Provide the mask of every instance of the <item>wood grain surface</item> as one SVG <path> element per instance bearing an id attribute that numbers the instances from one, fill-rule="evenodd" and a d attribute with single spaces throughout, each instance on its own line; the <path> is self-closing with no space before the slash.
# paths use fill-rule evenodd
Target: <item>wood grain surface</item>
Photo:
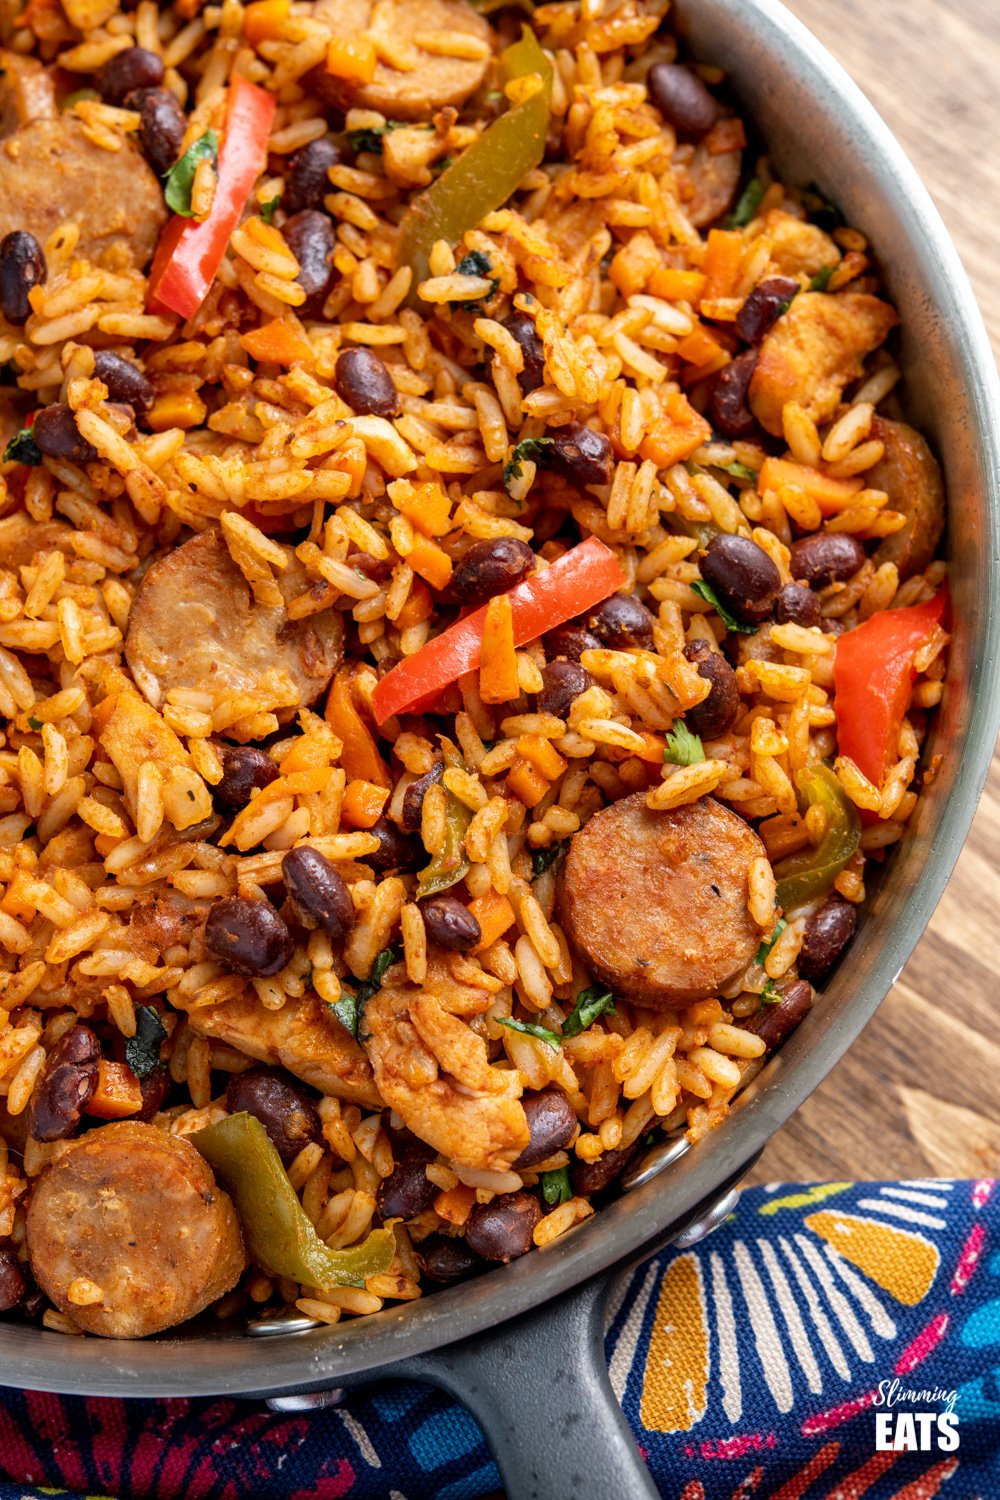
<path id="1" fill-rule="evenodd" d="M 930 927 L 893 990 L 852 1050 L 768 1147 L 753 1174 L 752 1181 L 990 1175 L 1000 1173 L 1000 944 L 996 939 L 1000 900 L 1000 756 L 995 754 L 987 789 L 965 850 Z M 896 135 L 934 197 L 973 282 L 996 352 L 1000 356 L 1000 292 L 995 241 L 1000 222 L 1000 161 L 987 145 L 998 118 L 994 80 L 1000 71 L 1000 9 L 994 0 L 784 0 L 855 78 Z M 914 1035 L 929 1039 L 914 1047 Z"/>

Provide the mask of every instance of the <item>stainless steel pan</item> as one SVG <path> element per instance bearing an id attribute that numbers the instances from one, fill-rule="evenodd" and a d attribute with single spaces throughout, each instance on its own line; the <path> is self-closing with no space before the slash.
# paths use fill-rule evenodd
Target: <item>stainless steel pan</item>
<path id="1" fill-rule="evenodd" d="M 654 1494 L 608 1384 L 602 1351 L 602 1312 L 608 1291 L 626 1266 L 685 1232 L 690 1239 L 710 1228 L 726 1208 L 726 1193 L 780 1126 L 832 1068 L 875 1011 L 916 944 L 942 892 L 967 833 L 991 758 L 1000 718 L 998 683 L 998 532 L 1000 528 L 1000 390 L 986 335 L 963 271 L 930 199 L 885 126 L 837 64 L 775 0 L 678 0 L 677 11 L 695 54 L 723 65 L 788 181 L 816 181 L 872 239 L 902 319 L 902 350 L 912 419 L 933 436 L 948 478 L 955 635 L 951 682 L 935 734 L 942 768 L 921 802 L 913 835 L 898 851 L 852 949 L 810 1017 L 708 1142 L 638 1172 L 620 1198 L 566 1239 L 478 1280 L 356 1323 L 258 1338 L 204 1323 L 181 1335 L 138 1344 L 61 1336 L 11 1324 L 0 1324 L 0 1379 L 10 1385 L 85 1394 L 257 1396 L 284 1407 L 322 1404 L 324 1393 L 364 1379 L 415 1375 L 438 1383 L 466 1400 L 484 1426 L 514 1499 Z"/>

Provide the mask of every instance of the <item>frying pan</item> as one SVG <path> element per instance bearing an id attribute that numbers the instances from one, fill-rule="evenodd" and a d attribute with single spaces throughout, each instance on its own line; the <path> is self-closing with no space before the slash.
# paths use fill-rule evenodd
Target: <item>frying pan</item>
<path id="1" fill-rule="evenodd" d="M 619 1197 L 562 1240 L 471 1282 L 355 1322 L 322 1329 L 292 1318 L 266 1335 L 203 1320 L 169 1336 L 140 1343 L 72 1338 L 16 1324 L 0 1324 L 0 1380 L 22 1387 L 88 1395 L 257 1397 L 287 1411 L 326 1404 L 345 1386 L 371 1379 L 422 1378 L 450 1390 L 469 1405 L 487 1434 L 512 1500 L 655 1495 L 610 1387 L 601 1346 L 605 1303 L 624 1270 L 665 1243 L 692 1243 L 725 1216 L 733 1200 L 731 1189 L 777 1129 L 814 1090 L 863 1028 L 897 977 L 930 918 L 963 844 L 985 779 L 1000 722 L 998 538 L 1000 527 L 1000 384 L 972 292 L 936 210 L 889 131 L 839 66 L 776 0 L 677 0 L 676 13 L 694 55 L 724 66 L 750 120 L 760 129 L 785 180 L 817 183 L 874 242 L 892 298 L 902 313 L 901 351 L 911 419 L 931 435 L 944 464 L 949 492 L 954 634 L 951 676 L 933 738 L 942 763 L 867 910 L 856 941 L 806 1021 L 738 1101 L 729 1119 L 698 1147 L 666 1142 L 628 1178 Z"/>

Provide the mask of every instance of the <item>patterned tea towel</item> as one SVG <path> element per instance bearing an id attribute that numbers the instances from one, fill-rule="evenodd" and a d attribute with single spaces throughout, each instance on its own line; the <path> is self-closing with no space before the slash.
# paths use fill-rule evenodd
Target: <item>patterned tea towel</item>
<path id="1" fill-rule="evenodd" d="M 994 1182 L 925 1181 L 748 1188 L 727 1223 L 696 1249 L 664 1252 L 642 1265 L 615 1297 L 606 1348 L 613 1383 L 660 1493 L 669 1500 L 989 1500 L 1000 1498 L 1000 1190 Z M 499 1492 L 500 1480 L 480 1430 L 463 1407 L 427 1387 L 411 1383 L 351 1392 L 342 1405 L 307 1415 L 273 1415 L 257 1403 L 216 1399 L 125 1402 L 0 1392 L 0 1500 L 40 1500 L 53 1494 L 135 1500 L 473 1500 Z"/>

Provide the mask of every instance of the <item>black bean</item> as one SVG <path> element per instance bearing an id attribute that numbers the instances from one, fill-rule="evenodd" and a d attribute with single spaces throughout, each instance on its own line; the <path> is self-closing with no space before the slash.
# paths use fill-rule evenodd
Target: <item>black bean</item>
<path id="1" fill-rule="evenodd" d="M 530 1135 L 529 1143 L 513 1164 L 513 1170 L 518 1171 L 532 1167 L 569 1145 L 577 1130 L 578 1118 L 566 1095 L 559 1088 L 551 1087 L 540 1091 L 523 1094 L 521 1103 L 527 1117 Z"/>
<path id="2" fill-rule="evenodd" d="M 38 1288 L 30 1288 L 22 1301 L 17 1308 L 18 1320 L 39 1321 L 49 1306 L 48 1300 Z"/>
<path id="3" fill-rule="evenodd" d="M 145 412 L 152 404 L 155 397 L 155 390 L 143 372 L 132 362 L 110 350 L 95 351 L 94 362 L 95 375 L 107 386 L 110 400 L 125 403 L 138 412 Z"/>
<path id="4" fill-rule="evenodd" d="M 214 803 L 225 809 L 235 811 L 245 808 L 249 804 L 253 791 L 262 789 L 277 779 L 280 773 L 273 759 L 262 749 L 252 746 L 235 746 L 221 745 L 216 747 L 220 754 L 223 766 L 222 778 L 212 790 Z"/>
<path id="5" fill-rule="evenodd" d="M 91 462 L 97 458 L 97 451 L 79 432 L 74 414 L 70 406 L 64 403 L 55 403 L 37 412 L 32 430 L 36 444 L 43 454 L 54 458 L 67 459 L 77 463 Z"/>
<path id="6" fill-rule="evenodd" d="M 376 1206 L 383 1220 L 396 1217 L 408 1220 L 431 1208 L 440 1189 L 425 1176 L 426 1158 L 407 1154 L 397 1159 L 389 1177 L 381 1180 L 376 1193 Z"/>
<path id="7" fill-rule="evenodd" d="M 819 601 L 809 588 L 797 583 L 788 583 L 780 591 L 774 604 L 774 621 L 779 624 L 792 623 L 807 627 L 812 627 L 820 624 L 820 608 Z"/>
<path id="8" fill-rule="evenodd" d="M 162 58 L 157 53 L 132 45 L 116 53 L 101 67 L 96 76 L 96 86 L 102 98 L 106 103 L 116 106 L 123 105 L 128 95 L 139 89 L 155 88 L 162 84 L 165 70 Z"/>
<path id="9" fill-rule="evenodd" d="M 570 1170 L 571 1182 L 575 1195 L 588 1197 L 602 1191 L 624 1172 L 638 1150 L 638 1144 L 629 1147 L 610 1150 L 605 1152 L 593 1162 L 586 1162 L 578 1158 L 573 1161 Z"/>
<path id="10" fill-rule="evenodd" d="M 713 538 L 701 559 L 700 565 L 702 577 L 712 588 L 723 605 L 740 620 L 747 623 L 759 623 L 767 619 L 782 584 L 777 567 L 764 550 L 750 538 L 723 533 Z"/>
<path id="11" fill-rule="evenodd" d="M 287 213 L 295 214 L 305 209 L 314 209 L 322 207 L 324 196 L 334 191 L 327 172 L 330 168 L 346 161 L 345 149 L 330 135 L 311 142 L 299 150 L 290 160 L 281 204 Z"/>
<path id="12" fill-rule="evenodd" d="M 459 1280 L 475 1269 L 480 1263 L 479 1259 L 470 1249 L 463 1238 L 453 1237 L 440 1234 L 432 1234 L 414 1246 L 415 1255 L 425 1277 L 432 1282 L 444 1284 Z"/>
<path id="13" fill-rule="evenodd" d="M 858 915 L 855 906 L 834 894 L 808 918 L 797 963 L 798 972 L 802 979 L 814 980 L 823 976 L 831 969 L 854 934 Z"/>
<path id="14" fill-rule="evenodd" d="M 684 721 L 689 730 L 703 739 L 712 740 L 723 734 L 735 720 L 740 710 L 740 697 L 735 673 L 726 659 L 701 639 L 685 645 L 683 653 L 686 659 L 695 664 L 699 676 L 711 683 L 711 690 L 707 698 L 685 712 Z"/>
<path id="15" fill-rule="evenodd" d="M 236 896 L 215 901 L 209 911 L 204 932 L 204 944 L 210 955 L 232 971 L 245 977 L 264 977 L 276 974 L 288 963 L 294 950 L 294 942 L 287 926 L 273 906 L 267 900 L 251 900 Z"/>
<path id="16" fill-rule="evenodd" d="M 286 852 L 282 865 L 282 876 L 295 917 L 304 926 L 318 928 L 335 941 L 341 940 L 354 925 L 355 911 L 348 887 L 334 865 L 319 851 L 304 845 Z"/>
<path id="17" fill-rule="evenodd" d="M 371 349 L 355 348 L 342 351 L 338 356 L 334 377 L 334 385 L 338 395 L 358 414 L 370 414 L 390 418 L 397 416 L 401 408 L 399 394 L 383 361 Z"/>
<path id="18" fill-rule="evenodd" d="M 533 318 L 522 312 L 514 312 L 504 321 L 504 326 L 522 349 L 524 359 L 522 371 L 517 375 L 522 394 L 528 395 L 543 384 L 545 379 L 545 363 L 544 346 L 536 330 Z"/>
<path id="19" fill-rule="evenodd" d="M 28 231 L 16 230 L 6 235 L 0 243 L 0 310 L 9 323 L 23 325 L 32 311 L 28 296 L 29 292 L 36 286 L 45 282 L 47 275 L 47 266 L 44 254 L 36 238 Z"/>
<path id="20" fill-rule="evenodd" d="M 675 129 L 685 135 L 701 137 L 706 134 L 716 122 L 718 111 L 716 102 L 699 76 L 686 66 L 674 63 L 659 63 L 650 69 L 647 79 L 647 88 L 651 102 Z"/>
<path id="21" fill-rule="evenodd" d="M 482 937 L 480 925 L 475 916 L 460 899 L 444 893 L 423 902 L 420 908 L 428 936 L 440 946 L 450 951 L 467 952 L 477 947 Z"/>
<path id="22" fill-rule="evenodd" d="M 566 625 L 549 632 L 543 638 L 546 654 L 550 661 L 562 658 L 579 663 L 581 655 L 588 650 L 599 649 L 602 643 L 596 636 L 582 626 Z"/>
<path id="23" fill-rule="evenodd" d="M 28 1289 L 28 1284 L 26 1276 L 14 1254 L 8 1250 L 0 1250 L 0 1311 L 6 1312 L 17 1306 L 23 1299 Z"/>
<path id="24" fill-rule="evenodd" d="M 724 367 L 715 385 L 711 400 L 711 415 L 713 424 L 717 431 L 730 438 L 748 437 L 756 429 L 756 422 L 747 400 L 748 389 L 757 363 L 758 354 L 756 349 L 749 349 L 739 355 Z"/>
<path id="25" fill-rule="evenodd" d="M 572 483 L 581 486 L 608 484 L 612 476 L 612 451 L 610 441 L 604 433 L 578 423 L 572 423 L 557 430 L 553 435 L 553 442 L 545 451 L 545 464 Z"/>
<path id="26" fill-rule="evenodd" d="M 578 662 L 566 659 L 557 659 L 547 663 L 542 670 L 543 687 L 537 696 L 537 708 L 540 713 L 550 714 L 563 720 L 567 717 L 573 702 L 592 685 L 592 677 Z"/>
<path id="27" fill-rule="evenodd" d="M 226 1091 L 226 1102 L 230 1113 L 247 1113 L 260 1120 L 286 1168 L 305 1145 L 321 1139 L 321 1124 L 313 1098 L 299 1081 L 279 1068 L 256 1066 L 231 1078 Z"/>
<path id="28" fill-rule="evenodd" d="M 160 1064 L 144 1077 L 139 1080 L 142 1100 L 142 1107 L 133 1118 L 147 1122 L 152 1120 L 162 1107 L 170 1091 L 171 1080 L 168 1068 L 165 1064 Z"/>
<path id="29" fill-rule="evenodd" d="M 634 594 L 620 593 L 609 597 L 584 617 L 585 627 L 595 635 L 604 646 L 614 649 L 637 647 L 648 649 L 652 645 L 654 620 L 650 612 Z"/>
<path id="30" fill-rule="evenodd" d="M 798 282 L 792 278 L 779 276 L 766 279 L 757 284 L 744 301 L 735 321 L 736 332 L 744 342 L 754 345 L 759 344 L 788 306 L 800 289 Z"/>
<path id="31" fill-rule="evenodd" d="M 333 223 L 327 215 L 314 209 L 305 209 L 287 220 L 281 231 L 300 266 L 296 279 L 306 293 L 306 301 L 299 310 L 306 316 L 317 316 L 321 310 L 334 276 L 332 261 L 336 245 L 336 237 Z"/>
<path id="32" fill-rule="evenodd" d="M 535 566 L 536 559 L 534 551 L 527 542 L 507 536 L 474 542 L 457 565 L 452 576 L 450 588 L 455 598 L 465 605 L 479 605 L 519 583 Z"/>
<path id="33" fill-rule="evenodd" d="M 389 558 L 378 558 L 370 554 L 358 551 L 350 553 L 348 557 L 348 564 L 373 581 L 384 582 L 392 575 L 393 565 Z"/>
<path id="34" fill-rule="evenodd" d="M 763 1039 L 769 1050 L 779 1047 L 797 1027 L 812 1008 L 813 994 L 811 985 L 806 980 L 795 980 L 784 990 L 781 1001 L 776 1004 L 765 1004 L 744 1023 L 745 1028 Z"/>
<path id="35" fill-rule="evenodd" d="M 157 176 L 165 177 L 177 161 L 187 124 L 185 115 L 175 95 L 167 88 L 137 89 L 127 97 L 127 106 L 140 112 L 139 137 L 147 159 Z"/>
<path id="36" fill-rule="evenodd" d="M 533 1232 L 541 1217 L 541 1209 L 537 1199 L 525 1191 L 497 1195 L 490 1203 L 473 1205 L 466 1226 L 466 1238 L 471 1249 L 485 1260 L 507 1263 L 531 1249 Z"/>
<path id="37" fill-rule="evenodd" d="M 426 862 L 426 854 L 422 845 L 402 832 L 392 820 L 383 815 L 368 831 L 379 840 L 379 849 L 364 856 L 364 862 L 381 874 L 395 870 L 409 871 Z"/>
<path id="38" fill-rule="evenodd" d="M 409 832 L 417 832 L 421 828 L 423 800 L 430 787 L 441 782 L 444 768 L 443 762 L 439 761 L 432 766 L 431 770 L 416 778 L 407 788 L 403 798 L 400 819 L 403 829 Z"/>
<path id="39" fill-rule="evenodd" d="M 794 578 L 817 589 L 836 581 L 845 581 L 853 576 L 865 562 L 865 552 L 856 538 L 846 533 L 818 533 L 795 540 L 790 549 L 790 570 Z"/>
<path id="40" fill-rule="evenodd" d="M 32 1094 L 29 1115 L 29 1132 L 37 1141 L 46 1142 L 62 1139 L 72 1134 L 79 1125 L 82 1112 L 97 1089 L 100 1057 L 98 1038 L 90 1028 L 77 1024 L 64 1034 L 51 1049 Z"/>

